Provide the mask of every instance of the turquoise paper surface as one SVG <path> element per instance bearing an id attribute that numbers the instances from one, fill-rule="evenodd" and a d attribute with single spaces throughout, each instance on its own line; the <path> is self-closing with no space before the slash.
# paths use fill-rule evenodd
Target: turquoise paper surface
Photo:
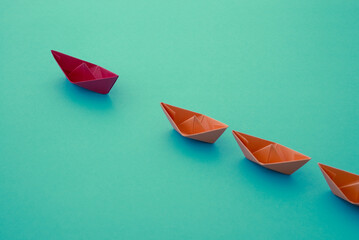
<path id="1" fill-rule="evenodd" d="M 355 239 L 358 234 L 359 209 L 332 194 L 319 169 L 318 162 L 359 174 L 359 110 L 359 1 L 308 0 L 300 1 L 212 1 L 146 1 L 142 0 L 100 1 L 36 1 L 3 0 L 0 9 L 0 239 L 8 240 L 137 239 L 205 240 L 224 239 Z M 311 157 L 310 161 L 290 177 L 267 170 L 245 159 L 232 135 L 232 129 L 280 143 Z M 96 64 L 120 75 L 109 95 L 96 94 L 73 85 L 67 80 L 50 53 L 51 48 Z M 207 115 L 229 125 L 228 130 L 212 145 L 185 139 L 173 130 L 160 107 L 160 101 Z"/>

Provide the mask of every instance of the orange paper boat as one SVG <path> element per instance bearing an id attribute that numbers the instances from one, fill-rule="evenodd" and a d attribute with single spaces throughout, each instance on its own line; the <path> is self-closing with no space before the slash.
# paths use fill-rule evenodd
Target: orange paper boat
<path id="1" fill-rule="evenodd" d="M 359 175 L 358 175 L 345 171 L 332 167 L 319 163 L 318 164 L 323 174 L 325 179 L 329 186 L 332 192 L 337 196 L 351 203 L 359 206 Z"/>
<path id="2" fill-rule="evenodd" d="M 189 138 L 204 142 L 213 143 L 219 138 L 228 127 L 227 125 L 209 117 L 199 113 L 194 112 L 184 109 L 167 104 L 161 102 L 161 106 L 166 116 L 175 130 L 183 136 Z"/>
<path id="3" fill-rule="evenodd" d="M 301 167 L 311 159 L 311 158 L 284 146 L 277 143 L 242 133 L 236 131 L 232 131 L 235 139 L 239 145 L 244 154 L 246 158 L 266 168 L 285 174 L 289 175 L 293 173 Z"/>

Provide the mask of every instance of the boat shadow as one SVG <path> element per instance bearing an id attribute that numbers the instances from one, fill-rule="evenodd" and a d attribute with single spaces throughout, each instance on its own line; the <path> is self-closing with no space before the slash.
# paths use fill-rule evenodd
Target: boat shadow
<path id="1" fill-rule="evenodd" d="M 342 212 L 349 215 L 355 213 L 356 220 L 358 221 L 359 219 L 359 214 L 358 216 L 359 210 L 359 206 L 352 204 L 340 198 L 335 195 L 329 190 L 325 191 L 320 195 L 321 200 L 325 206 L 326 207 L 329 209 L 338 209 L 339 212 Z"/>
<path id="2" fill-rule="evenodd" d="M 199 162 L 211 162 L 218 161 L 220 158 L 218 149 L 215 144 L 216 143 L 212 144 L 199 141 L 183 137 L 178 132 L 174 130 L 169 131 L 168 135 L 169 141 L 173 144 L 173 148 L 178 151 L 187 158 L 195 160 Z"/>
<path id="3" fill-rule="evenodd" d="M 263 167 L 251 161 L 246 158 L 244 158 L 239 161 L 238 167 L 240 175 L 245 177 L 251 184 L 256 185 L 264 185 L 264 187 L 273 188 L 283 192 L 283 189 L 287 189 L 296 187 L 300 187 L 300 184 L 293 175 L 286 175 Z"/>
<path id="4" fill-rule="evenodd" d="M 63 92 L 67 99 L 69 99 L 74 103 L 84 108 L 86 108 L 92 110 L 99 110 L 104 111 L 112 109 L 113 107 L 112 101 L 108 94 L 105 95 L 103 94 L 96 93 L 86 89 L 82 88 L 71 83 L 66 79 L 62 78 L 59 82 L 59 86 L 60 85 Z"/>

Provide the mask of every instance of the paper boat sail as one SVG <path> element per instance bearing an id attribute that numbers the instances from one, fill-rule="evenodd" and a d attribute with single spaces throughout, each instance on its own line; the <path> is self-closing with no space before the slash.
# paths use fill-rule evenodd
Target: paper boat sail
<path id="1" fill-rule="evenodd" d="M 214 143 L 223 133 L 228 127 L 227 125 L 209 117 L 202 114 L 191 111 L 170 105 L 169 104 L 161 103 L 161 106 L 166 116 L 175 130 L 183 136 L 189 138 L 209 143 Z"/>
<path id="2" fill-rule="evenodd" d="M 115 83 L 118 77 L 118 75 L 107 70 L 99 66 L 83 60 L 52 50 L 52 54 L 58 64 L 70 82 L 86 89 L 99 93 L 103 94 L 107 94 L 111 89 Z"/>
<path id="3" fill-rule="evenodd" d="M 359 175 L 358 175 L 345 171 L 332 167 L 319 163 L 318 164 L 323 174 L 325 179 L 329 186 L 332 192 L 337 196 L 351 203 L 359 206 Z"/>
<path id="4" fill-rule="evenodd" d="M 301 167 L 311 159 L 311 158 L 284 146 L 277 143 L 242 133 L 236 131 L 232 131 L 235 139 L 240 147 L 246 158 L 266 168 L 285 174 L 289 175 L 293 173 Z"/>

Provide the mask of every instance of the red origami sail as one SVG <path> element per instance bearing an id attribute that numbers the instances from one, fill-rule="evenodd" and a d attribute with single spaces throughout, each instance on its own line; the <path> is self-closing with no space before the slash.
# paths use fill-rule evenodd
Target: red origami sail
<path id="1" fill-rule="evenodd" d="M 194 112 L 184 109 L 167 104 L 161 102 L 161 106 L 166 116 L 175 130 L 181 134 L 182 136 L 204 142 L 213 143 L 218 139 L 227 128 L 227 125 L 209 117 L 199 113 Z"/>
<path id="2" fill-rule="evenodd" d="M 70 82 L 79 86 L 95 92 L 103 94 L 107 94 L 111 89 L 115 83 L 118 77 L 118 75 L 107 70 L 99 66 L 83 60 L 52 50 L 52 53 L 56 61 Z"/>
<path id="3" fill-rule="evenodd" d="M 246 158 L 266 168 L 285 174 L 289 175 L 293 173 L 301 167 L 311 159 L 311 158 L 284 146 L 274 142 L 266 140 L 246 134 L 235 131 L 232 131 L 235 138 Z"/>

